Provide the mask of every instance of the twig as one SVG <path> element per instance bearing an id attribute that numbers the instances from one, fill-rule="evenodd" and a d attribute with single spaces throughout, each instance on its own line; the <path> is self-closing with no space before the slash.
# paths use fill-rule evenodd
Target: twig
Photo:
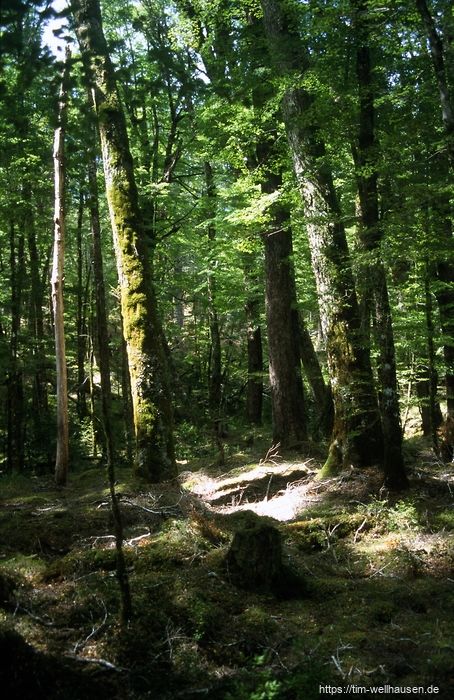
<path id="1" fill-rule="evenodd" d="M 105 626 L 108 618 L 108 613 L 104 601 L 101 600 L 102 607 L 104 608 L 104 617 L 102 622 L 96 628 L 94 625 L 91 632 L 84 640 L 76 642 L 73 652 L 75 654 L 81 649 L 85 647 L 89 640 L 99 633 Z"/>
<path id="2" fill-rule="evenodd" d="M 356 531 L 354 537 L 353 542 L 356 543 L 359 534 L 363 528 L 367 521 L 367 517 L 366 519 L 365 517 L 363 521 Z"/>
<path id="3" fill-rule="evenodd" d="M 129 540 L 125 541 L 125 545 L 131 546 L 137 543 L 142 540 L 147 538 L 151 536 L 151 532 L 149 530 L 148 533 L 143 534 L 139 536 L 133 538 Z"/>
<path id="4" fill-rule="evenodd" d="M 269 462 L 273 464 L 277 465 L 277 462 L 272 458 L 282 458 L 278 453 L 279 448 L 281 443 L 279 442 L 274 445 L 271 445 L 266 454 L 264 458 L 259 460 L 259 467 Z"/>
<path id="5" fill-rule="evenodd" d="M 125 499 L 121 499 L 121 503 L 132 506 L 154 515 L 162 515 L 166 514 L 170 515 L 175 514 L 175 510 L 179 505 L 182 499 L 182 496 L 178 502 L 169 506 L 164 506 L 156 510 L 155 509 L 151 509 L 141 505 Z"/>
<path id="6" fill-rule="evenodd" d="M 18 604 L 15 609 L 15 613 L 19 611 L 25 614 L 30 617 L 34 620 L 47 627 L 54 627 L 56 622 L 52 621 L 48 621 L 41 617 L 33 613 L 30 610 Z"/>
<path id="7" fill-rule="evenodd" d="M 267 488 L 264 499 L 266 501 L 268 501 L 271 484 L 273 476 L 273 474 L 271 474 L 268 483 Z"/>
<path id="8" fill-rule="evenodd" d="M 110 662 L 104 659 L 100 658 L 90 658 L 78 656 L 74 654 L 68 653 L 65 656 L 79 662 L 99 665 L 109 670 L 117 672 L 125 672 L 129 670 L 123 667 L 117 666 Z"/>

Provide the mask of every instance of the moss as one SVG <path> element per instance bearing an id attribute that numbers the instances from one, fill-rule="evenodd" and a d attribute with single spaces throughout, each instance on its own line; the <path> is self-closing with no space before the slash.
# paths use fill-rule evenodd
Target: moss
<path id="1" fill-rule="evenodd" d="M 336 440 L 331 443 L 327 459 L 321 469 L 318 473 L 316 478 L 321 480 L 322 479 L 335 476 L 339 473 L 343 466 L 342 459 L 342 452 L 337 440 Z"/>
<path id="2" fill-rule="evenodd" d="M 454 510 L 452 507 L 444 510 L 436 514 L 432 519 L 432 526 L 436 529 L 444 529 L 450 531 L 454 530 Z"/>
<path id="3" fill-rule="evenodd" d="M 56 578 L 68 578 L 75 574 L 82 575 L 97 571 L 114 571 L 116 567 L 116 553 L 114 549 L 91 549 L 80 551 L 74 551 L 67 555 L 49 564 L 43 572 L 43 579 L 47 581 Z"/>
<path id="4" fill-rule="evenodd" d="M 364 532 L 371 527 L 372 523 L 368 522 L 364 523 L 364 516 L 359 513 L 330 513 L 323 517 L 316 517 L 309 520 L 299 521 L 285 525 L 283 529 L 300 550 L 309 552 L 323 549 L 329 544 L 345 537 L 356 531 L 363 524 L 362 531 Z"/>

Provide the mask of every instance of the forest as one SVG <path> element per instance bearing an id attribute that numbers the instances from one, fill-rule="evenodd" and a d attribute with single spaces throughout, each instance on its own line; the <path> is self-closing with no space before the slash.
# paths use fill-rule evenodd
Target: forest
<path id="1" fill-rule="evenodd" d="M 345 694 L 423 694 L 454 698 L 454 245 L 454 5 L 448 0 L 0 0 L 0 690 L 6 700 L 140 699 L 305 700 Z"/>

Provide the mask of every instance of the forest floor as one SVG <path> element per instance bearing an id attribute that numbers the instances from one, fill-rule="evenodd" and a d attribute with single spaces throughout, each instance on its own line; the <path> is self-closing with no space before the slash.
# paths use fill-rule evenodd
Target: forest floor
<path id="1" fill-rule="evenodd" d="M 227 700 L 306 700 L 374 688 L 439 687 L 438 698 L 454 698 L 454 467 L 437 461 L 420 437 L 406 445 L 411 489 L 395 498 L 380 489 L 380 478 L 375 471 L 350 472 L 322 481 L 316 479 L 317 460 L 284 459 L 274 451 L 231 452 L 222 468 L 209 463 L 209 458 L 182 463 L 180 481 L 152 487 L 134 480 L 127 469 L 118 470 L 118 486 L 125 523 L 125 548 L 135 615 L 126 630 L 119 627 L 114 541 L 105 474 L 97 467 L 72 472 L 67 488 L 56 490 L 50 478 L 0 477 L 0 688 L 5 699 L 57 699 L 212 698 Z M 230 579 L 224 561 L 233 533 L 240 526 L 246 510 L 271 519 L 281 534 L 286 565 L 306 582 L 286 599 L 269 593 L 239 590 Z"/>

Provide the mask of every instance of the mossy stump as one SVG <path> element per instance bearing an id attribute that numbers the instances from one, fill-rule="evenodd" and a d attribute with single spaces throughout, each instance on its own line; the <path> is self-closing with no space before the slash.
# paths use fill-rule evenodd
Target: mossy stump
<path id="1" fill-rule="evenodd" d="M 298 597 L 305 594 L 306 588 L 303 580 L 282 563 L 282 539 L 279 530 L 265 518 L 261 518 L 252 514 L 235 533 L 231 544 L 224 561 L 224 565 L 228 576 L 233 584 L 250 591 L 269 593 L 282 598 Z"/>

